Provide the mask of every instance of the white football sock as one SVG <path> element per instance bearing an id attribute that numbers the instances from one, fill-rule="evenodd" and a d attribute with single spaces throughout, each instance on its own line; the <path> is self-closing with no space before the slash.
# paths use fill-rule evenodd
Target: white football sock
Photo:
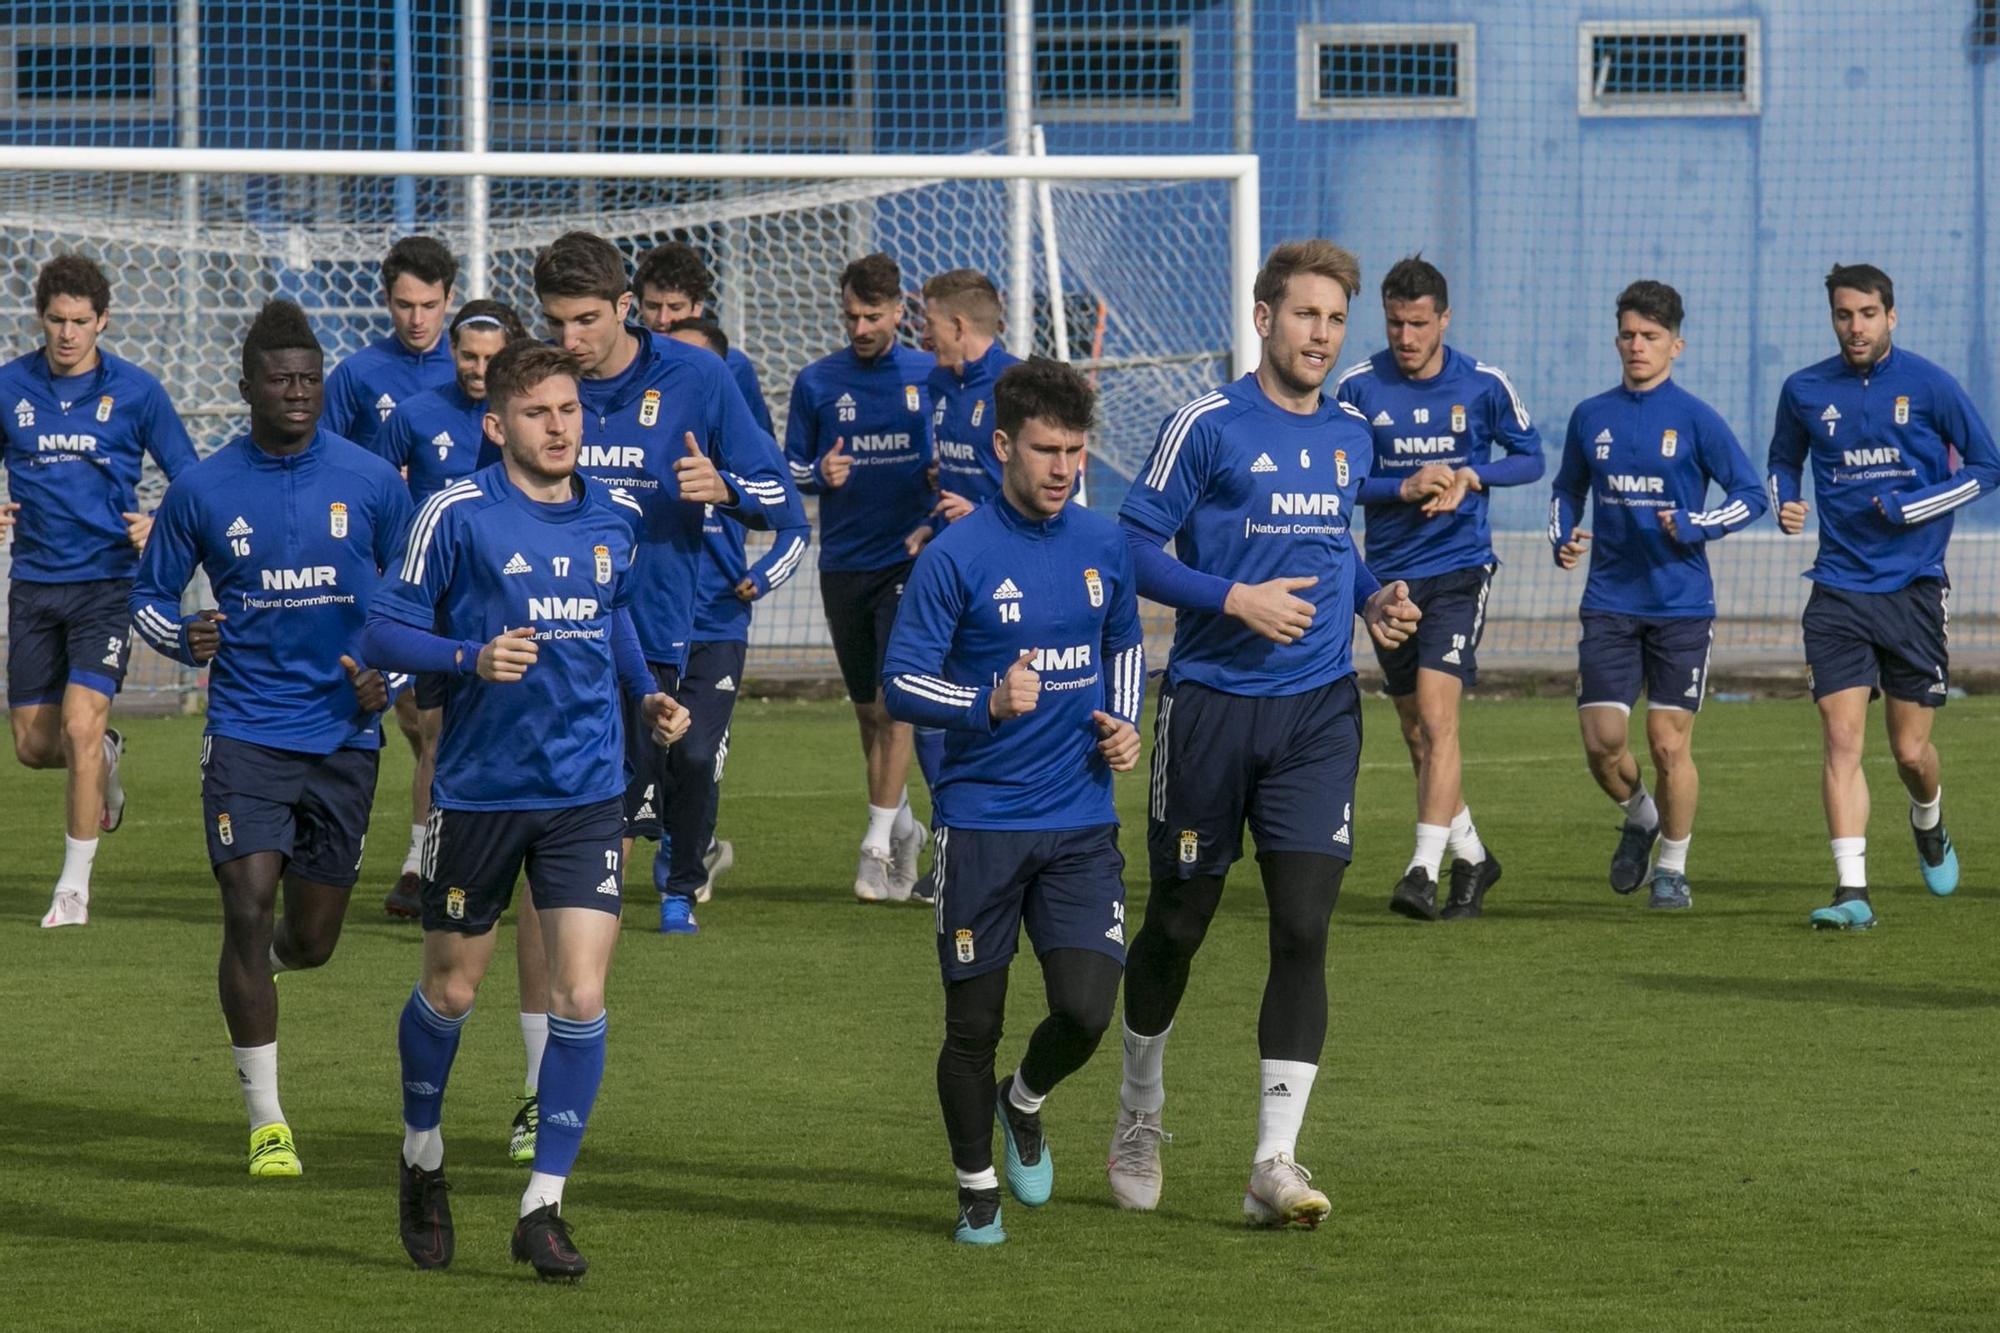
<path id="1" fill-rule="evenodd" d="M 245 1048 L 232 1045 L 231 1049 L 252 1131 L 269 1124 L 283 1122 L 285 1118 L 279 1102 L 277 1072 L 277 1044 L 273 1042 L 262 1046 Z"/>
<path id="2" fill-rule="evenodd" d="M 416 823 L 411 826 L 411 842 L 401 869 L 401 873 L 409 874 L 418 872 L 422 861 L 427 826 L 423 823 Z"/>
<path id="3" fill-rule="evenodd" d="M 1166 1031 L 1152 1036 L 1143 1036 L 1123 1027 L 1123 1075 L 1120 1091 L 1121 1105 L 1127 1109 L 1158 1114 L 1164 1103 L 1163 1070 L 1164 1052 L 1171 1026 Z"/>
<path id="4" fill-rule="evenodd" d="M 1415 852 L 1406 869 L 1422 868 L 1434 883 L 1438 878 L 1440 866 L 1451 831 L 1449 827 L 1418 822 L 1416 826 Z"/>
<path id="5" fill-rule="evenodd" d="M 1470 814 L 1469 807 L 1461 806 L 1450 825 L 1450 832 L 1447 841 L 1447 851 L 1456 859 L 1474 865 L 1481 864 L 1486 858 L 1486 852 Z"/>
<path id="6" fill-rule="evenodd" d="M 427 1171 L 435 1171 L 441 1168 L 444 1150 L 440 1126 L 425 1131 L 414 1129 L 406 1124 L 402 1157 L 405 1164 Z"/>
<path id="7" fill-rule="evenodd" d="M 78 839 L 64 835 L 65 852 L 63 864 L 55 887 L 71 889 L 88 896 L 94 857 L 100 841 L 96 838 Z"/>
<path id="8" fill-rule="evenodd" d="M 1658 810 L 1642 781 L 1633 797 L 1619 803 L 1625 812 L 1627 824 L 1640 829 L 1652 829 L 1658 825 Z"/>
<path id="9" fill-rule="evenodd" d="M 998 1190 L 998 1181 L 995 1169 L 991 1167 L 978 1172 L 955 1171 L 959 1187 L 963 1189 L 989 1191 Z"/>
<path id="10" fill-rule="evenodd" d="M 1942 791 L 1941 785 L 1929 803 L 1920 803 L 1914 797 L 1910 799 L 1911 821 L 1913 827 L 1921 831 L 1928 831 L 1936 828 L 1941 820 L 1941 807 Z"/>
<path id="11" fill-rule="evenodd" d="M 906 839 L 913 835 L 916 828 L 916 822 L 909 802 L 906 788 L 896 813 L 892 831 L 894 838 Z"/>
<path id="12" fill-rule="evenodd" d="M 1021 1070 L 1018 1066 L 1012 1077 L 1009 1094 L 1009 1100 L 1016 1109 L 1027 1114 L 1038 1114 L 1048 1095 L 1032 1093 L 1023 1077 Z"/>
<path id="13" fill-rule="evenodd" d="M 1689 847 L 1691 840 L 1691 833 L 1689 837 L 1676 840 L 1662 837 L 1658 843 L 1658 853 L 1654 868 L 1656 872 L 1684 874 Z"/>
<path id="14" fill-rule="evenodd" d="M 549 1033 L 547 1012 L 534 1013 L 520 1012 L 519 1019 L 526 1057 L 524 1084 L 524 1094 L 533 1094 L 538 1090 L 539 1073 Z"/>
<path id="15" fill-rule="evenodd" d="M 1865 863 L 1866 842 L 1865 838 L 1834 838 L 1830 843 L 1836 866 L 1837 883 L 1840 888 L 1866 888 L 1867 882 Z"/>
<path id="16" fill-rule="evenodd" d="M 1296 1158 L 1296 1145 L 1317 1071 L 1317 1065 L 1290 1061 L 1259 1060 L 1260 1104 L 1258 1118 L 1258 1140 L 1252 1162 L 1264 1162 L 1281 1153 Z"/>
<path id="17" fill-rule="evenodd" d="M 873 848 L 886 854 L 889 850 L 892 834 L 899 812 L 903 807 L 881 807 L 870 804 L 868 827 L 861 844 L 864 849 Z"/>
<path id="18" fill-rule="evenodd" d="M 545 1205 L 554 1204 L 559 1213 L 566 1177 L 533 1171 L 521 1200 L 519 1216 L 524 1217 Z"/>

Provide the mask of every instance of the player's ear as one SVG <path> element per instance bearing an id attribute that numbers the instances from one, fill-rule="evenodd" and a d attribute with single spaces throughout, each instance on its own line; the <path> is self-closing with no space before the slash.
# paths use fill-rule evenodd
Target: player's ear
<path id="1" fill-rule="evenodd" d="M 995 429 L 993 436 L 993 443 L 996 455 L 1004 463 L 1009 460 L 1012 450 L 1012 442 L 1005 431 Z"/>
<path id="2" fill-rule="evenodd" d="M 615 304 L 615 314 L 620 323 L 628 322 L 634 299 L 632 294 L 628 291 L 621 294 Z"/>
<path id="3" fill-rule="evenodd" d="M 1259 300 L 1253 309 L 1253 324 L 1260 338 L 1267 338 L 1271 335 L 1273 323 L 1273 313 L 1269 304 Z"/>
<path id="4" fill-rule="evenodd" d="M 1886 326 L 1887 330 L 1892 331 L 1897 327 L 1897 312 L 1892 308 L 1888 310 L 1886 318 L 1887 319 Z"/>
<path id="5" fill-rule="evenodd" d="M 490 410 L 482 418 L 482 431 L 486 438 L 496 446 L 504 446 L 504 436 L 498 414 Z"/>

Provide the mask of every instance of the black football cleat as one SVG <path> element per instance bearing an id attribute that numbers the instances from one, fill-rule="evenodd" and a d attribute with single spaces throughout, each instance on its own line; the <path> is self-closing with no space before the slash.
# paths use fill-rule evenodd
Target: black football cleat
<path id="1" fill-rule="evenodd" d="M 1411 866 L 1393 890 L 1389 905 L 1391 911 L 1414 920 L 1435 921 L 1439 915 L 1436 899 L 1436 881 L 1420 866 Z"/>
<path id="2" fill-rule="evenodd" d="M 1451 873 L 1449 898 L 1440 916 L 1445 920 L 1475 919 L 1483 915 L 1483 900 L 1486 893 L 1501 877 L 1502 867 L 1489 848 L 1483 861 L 1474 864 L 1461 860 L 1455 861 Z"/>
<path id="3" fill-rule="evenodd" d="M 1610 863 L 1609 878 L 1610 887 L 1619 895 L 1629 894 L 1648 881 L 1652 848 L 1659 835 L 1659 825 L 1641 829 L 1628 823 L 1621 826 L 1619 843 Z"/>
<path id="4" fill-rule="evenodd" d="M 455 1250 L 455 1237 L 448 1196 L 449 1186 L 441 1167 L 430 1172 L 401 1161 L 400 1157 L 400 1232 L 405 1250 L 419 1269 L 443 1269 L 451 1264 Z"/>
<path id="5" fill-rule="evenodd" d="M 511 1252 L 514 1261 L 530 1263 L 542 1281 L 577 1281 L 588 1271 L 588 1263 L 573 1244 L 566 1221 L 555 1204 L 547 1204 L 520 1218 L 512 1237 Z"/>

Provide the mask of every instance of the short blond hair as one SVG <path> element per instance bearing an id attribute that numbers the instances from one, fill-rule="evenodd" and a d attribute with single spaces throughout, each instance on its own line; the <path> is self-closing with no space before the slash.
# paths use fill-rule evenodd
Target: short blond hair
<path id="1" fill-rule="evenodd" d="M 1352 252 L 1323 237 L 1281 243 L 1270 252 L 1256 278 L 1253 290 L 1255 301 L 1274 306 L 1282 297 L 1291 277 L 1304 273 L 1327 278 L 1340 283 L 1351 300 L 1358 292 L 1361 279 L 1359 262 Z"/>
<path id="2" fill-rule="evenodd" d="M 998 292 L 991 280 L 976 269 L 962 268 L 938 274 L 924 283 L 922 293 L 925 302 L 941 305 L 951 312 L 962 316 L 985 333 L 996 332 L 1001 322 L 1002 311 Z"/>

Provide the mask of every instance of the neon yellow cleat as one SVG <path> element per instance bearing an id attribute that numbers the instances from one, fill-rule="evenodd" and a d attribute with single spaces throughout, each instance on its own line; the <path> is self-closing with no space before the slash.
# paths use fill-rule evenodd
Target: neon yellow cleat
<path id="1" fill-rule="evenodd" d="M 295 1149 L 290 1128 L 282 1122 L 276 1122 L 254 1129 L 250 1135 L 248 1172 L 252 1177 L 296 1177 L 302 1175 L 302 1165 Z"/>
<path id="2" fill-rule="evenodd" d="M 539 1122 L 539 1109 L 538 1096 L 534 1093 L 528 1093 L 523 1097 L 512 1124 L 508 1153 L 511 1160 L 518 1164 L 528 1164 L 533 1162 L 535 1156 Z"/>

